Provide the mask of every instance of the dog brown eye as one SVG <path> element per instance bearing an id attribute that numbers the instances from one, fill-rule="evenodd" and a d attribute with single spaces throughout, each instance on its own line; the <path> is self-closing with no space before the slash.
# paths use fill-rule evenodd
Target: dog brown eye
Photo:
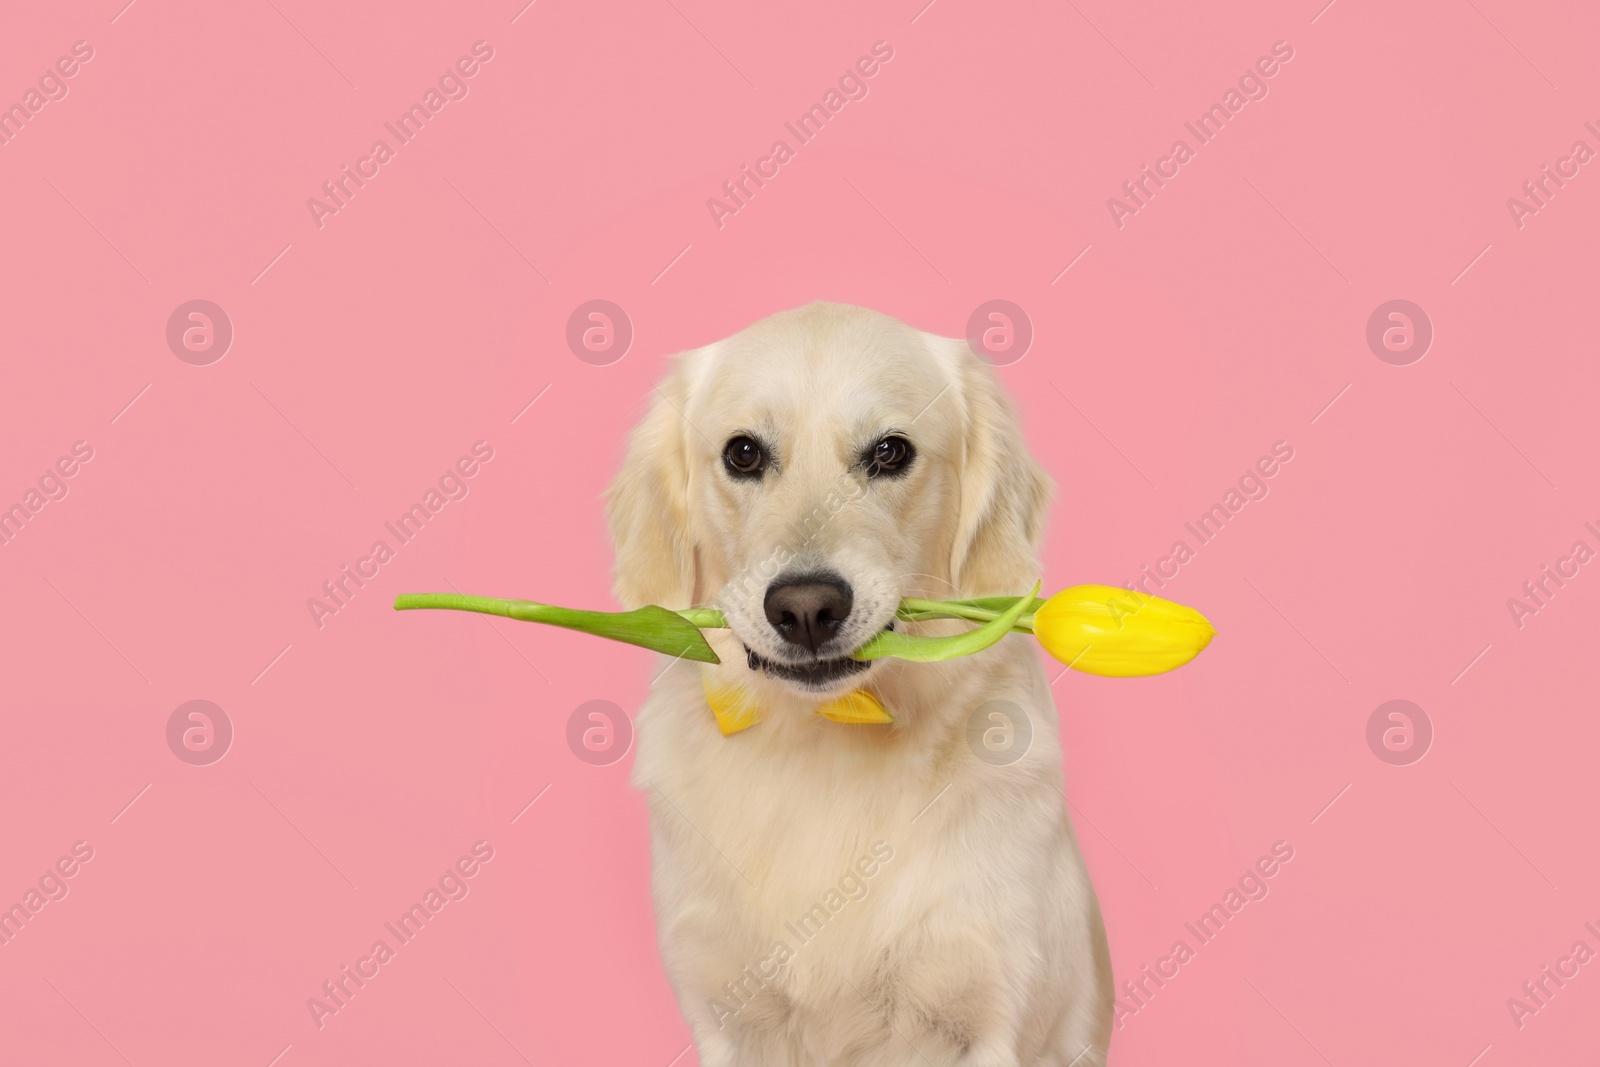
<path id="1" fill-rule="evenodd" d="M 729 472 L 736 477 L 749 477 L 758 476 L 764 467 L 765 457 L 758 443 L 748 436 L 738 436 L 729 440 L 724 449 L 723 456 L 725 465 Z"/>
<path id="2" fill-rule="evenodd" d="M 867 464 L 869 476 L 891 476 L 901 473 L 905 470 L 915 453 L 909 441 L 903 437 L 892 435 L 879 440 L 874 446 Z"/>

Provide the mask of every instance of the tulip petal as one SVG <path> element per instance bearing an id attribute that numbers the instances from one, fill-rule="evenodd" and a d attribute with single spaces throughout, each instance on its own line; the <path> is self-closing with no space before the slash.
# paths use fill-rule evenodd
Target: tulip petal
<path id="1" fill-rule="evenodd" d="M 751 693 L 743 687 L 725 687 L 714 684 L 709 670 L 702 669 L 702 685 L 708 704 L 724 737 L 758 724 L 762 719 L 762 714 Z"/>
<path id="2" fill-rule="evenodd" d="M 855 690 L 824 703 L 817 708 L 817 713 L 830 721 L 849 724 L 890 724 L 895 720 L 875 695 L 865 690 Z"/>
<path id="3" fill-rule="evenodd" d="M 1080 585 L 1059 592 L 1034 614 L 1034 631 L 1041 645 L 1058 660 L 1077 671 L 1110 677 L 1134 677 L 1163 673 L 1185 665 L 1205 649 L 1216 632 L 1205 617 L 1190 607 L 1135 591 L 1102 585 Z"/>

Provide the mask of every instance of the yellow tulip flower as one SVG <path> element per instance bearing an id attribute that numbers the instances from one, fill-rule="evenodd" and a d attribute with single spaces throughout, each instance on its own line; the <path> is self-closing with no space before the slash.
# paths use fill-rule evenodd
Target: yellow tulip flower
<path id="1" fill-rule="evenodd" d="M 1033 614 L 1033 631 L 1042 646 L 1058 660 L 1079 671 L 1109 677 L 1145 676 L 1166 672 L 1188 663 L 1206 648 L 1216 631 L 1199 611 L 1174 602 L 1135 591 L 1103 585 L 1080 585 L 1056 593 Z"/>

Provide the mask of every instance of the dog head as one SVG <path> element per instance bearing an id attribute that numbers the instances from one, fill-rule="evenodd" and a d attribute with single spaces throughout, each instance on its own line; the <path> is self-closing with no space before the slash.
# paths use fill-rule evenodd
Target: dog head
<path id="1" fill-rule="evenodd" d="M 1025 448 L 1013 410 L 993 372 L 963 341 L 933 337 L 879 313 L 838 305 L 817 304 L 765 318 L 731 338 L 679 356 L 630 441 L 627 457 L 608 493 L 608 515 L 617 552 L 615 593 L 626 606 L 711 604 L 722 609 L 752 668 L 796 689 L 829 694 L 861 685 L 874 665 L 848 659 L 849 653 L 895 622 L 897 603 L 905 596 L 944 597 L 1024 592 L 1038 575 L 1037 552 L 1051 485 Z"/>

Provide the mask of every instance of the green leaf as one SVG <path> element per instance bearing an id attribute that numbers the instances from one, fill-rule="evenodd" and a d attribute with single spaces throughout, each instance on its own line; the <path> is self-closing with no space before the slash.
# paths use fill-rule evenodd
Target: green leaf
<path id="1" fill-rule="evenodd" d="M 935 662 L 972 654 L 987 648 L 1000 640 L 1033 604 L 1041 583 L 1037 583 L 1028 596 L 1017 598 L 999 598 L 1013 600 L 1011 607 L 992 620 L 970 631 L 956 635 L 935 637 L 911 635 L 892 631 L 882 631 L 850 655 L 855 660 L 868 660 L 890 656 L 918 662 Z"/>
<path id="2" fill-rule="evenodd" d="M 715 664 L 721 662 L 697 627 L 677 613 L 652 604 L 629 612 L 602 612 L 565 608 L 531 601 L 492 598 L 450 593 L 400 594 L 393 605 L 396 610 L 445 609 L 486 613 L 519 620 L 545 623 L 647 648 L 670 656 Z"/>

